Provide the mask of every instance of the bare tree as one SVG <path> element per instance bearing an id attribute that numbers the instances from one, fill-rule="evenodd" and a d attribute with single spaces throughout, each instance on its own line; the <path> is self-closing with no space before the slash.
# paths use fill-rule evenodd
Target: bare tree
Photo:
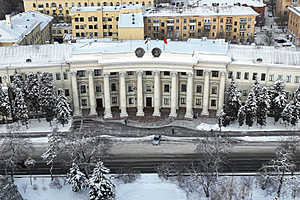
<path id="1" fill-rule="evenodd" d="M 276 148 L 276 150 L 275 154 L 276 154 L 275 158 L 271 160 L 260 168 L 260 174 L 262 181 L 262 189 L 266 189 L 268 187 L 274 188 L 277 196 L 274 198 L 279 200 L 282 192 L 282 188 L 286 185 L 284 184 L 290 184 L 293 179 L 293 174 L 296 169 L 296 165 L 294 160 L 296 151 L 297 142 L 293 139 L 290 141 L 282 141 L 278 148 Z"/>
<path id="2" fill-rule="evenodd" d="M 204 138 L 200 139 L 196 149 L 196 152 L 200 154 L 201 160 L 197 164 L 193 165 L 191 172 L 197 179 L 202 186 L 204 192 L 206 197 L 209 198 L 211 189 L 216 186 L 218 181 L 219 173 L 224 167 L 227 154 L 231 151 L 232 142 L 229 138 L 221 137 L 218 133 L 210 131 Z"/>
<path id="3" fill-rule="evenodd" d="M 15 170 L 17 167 L 17 163 L 21 160 L 25 160 L 28 156 L 32 150 L 32 146 L 29 140 L 23 137 L 21 137 L 19 133 L 15 133 L 15 132 L 16 131 L 12 130 L 11 131 L 6 137 L 2 139 L 0 147 L 0 161 L 5 167 L 6 175 L 10 174 L 12 184 L 14 181 L 14 176 Z"/>

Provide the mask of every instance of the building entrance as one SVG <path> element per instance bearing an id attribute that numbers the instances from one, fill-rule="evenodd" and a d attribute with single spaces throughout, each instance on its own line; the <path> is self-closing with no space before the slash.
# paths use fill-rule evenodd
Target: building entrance
<path id="1" fill-rule="evenodd" d="M 152 107 L 152 97 L 146 97 L 146 107 Z"/>

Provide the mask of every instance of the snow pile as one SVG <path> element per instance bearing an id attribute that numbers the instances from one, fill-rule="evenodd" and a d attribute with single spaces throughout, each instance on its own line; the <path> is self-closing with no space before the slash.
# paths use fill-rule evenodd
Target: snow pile
<path id="1" fill-rule="evenodd" d="M 204 131 L 209 131 L 213 130 L 214 131 L 218 131 L 219 129 L 219 128 L 218 124 L 213 124 L 201 123 L 198 127 L 197 125 L 197 129 Z"/>
<path id="2" fill-rule="evenodd" d="M 0 133 L 7 133 L 11 131 L 26 133 L 26 132 L 30 133 L 31 132 L 52 132 L 53 129 L 57 126 L 59 132 L 68 132 L 72 124 L 72 123 L 71 119 L 68 124 L 66 124 L 63 126 L 60 124 L 50 126 L 50 123 L 46 121 L 46 119 L 42 118 L 44 119 L 40 119 L 40 123 L 38 119 L 33 119 L 29 120 L 28 128 L 21 126 L 18 128 L 17 129 L 18 125 L 17 123 L 7 124 L 9 125 L 3 124 L 1 124 L 0 127 Z"/>

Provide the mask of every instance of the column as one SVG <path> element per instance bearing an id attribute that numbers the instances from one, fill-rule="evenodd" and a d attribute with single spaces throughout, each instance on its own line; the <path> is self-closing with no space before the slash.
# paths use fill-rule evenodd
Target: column
<path id="1" fill-rule="evenodd" d="M 171 82 L 172 80 L 171 87 L 171 110 L 169 116 L 169 117 L 173 117 L 176 118 L 177 116 L 176 110 L 177 108 L 177 92 L 178 94 L 177 87 L 177 72 L 171 72 Z"/>
<path id="2" fill-rule="evenodd" d="M 126 96 L 126 86 L 125 77 L 126 73 L 124 72 L 119 72 L 119 80 L 120 96 L 120 109 L 121 111 L 120 116 L 121 118 L 128 117 L 127 111 L 126 109 L 127 105 Z"/>
<path id="3" fill-rule="evenodd" d="M 110 73 L 104 73 L 104 100 L 105 106 L 104 119 L 112 118 L 111 108 L 111 104 L 110 89 L 109 77 Z"/>
<path id="4" fill-rule="evenodd" d="M 94 85 L 94 81 L 93 76 L 94 72 L 93 70 L 89 70 L 88 72 L 89 80 L 89 89 L 90 105 L 90 111 L 89 116 L 97 116 L 96 107 L 95 89 Z"/>
<path id="5" fill-rule="evenodd" d="M 143 107 L 144 109 L 143 90 L 143 71 L 137 71 L 137 111 L 136 116 L 144 116 Z"/>
<path id="6" fill-rule="evenodd" d="M 76 116 L 80 116 L 81 114 L 80 108 L 79 105 L 78 87 L 77 84 L 77 71 L 75 70 L 71 72 L 72 80 L 72 85 L 73 99 L 74 111 L 73 115 Z"/>
<path id="7" fill-rule="evenodd" d="M 203 99 L 203 107 L 201 115 L 204 116 L 208 116 L 209 114 L 208 110 L 209 100 L 209 81 L 210 71 L 206 70 L 205 69 L 204 82 Z"/>
<path id="8" fill-rule="evenodd" d="M 160 116 L 161 99 L 161 93 L 160 89 L 161 91 L 160 80 L 160 71 L 155 71 L 154 74 L 155 75 L 154 78 L 154 109 L 153 116 L 161 117 Z"/>
<path id="9" fill-rule="evenodd" d="M 223 108 L 224 101 L 225 85 L 225 78 L 226 74 L 225 72 L 221 72 L 221 78 L 219 88 L 219 97 L 218 108 L 218 112 L 217 112 L 218 114 L 222 112 Z"/>
<path id="10" fill-rule="evenodd" d="M 188 73 L 187 85 L 186 102 L 186 111 L 185 118 L 192 119 L 193 117 L 193 73 L 191 72 L 192 73 Z"/>

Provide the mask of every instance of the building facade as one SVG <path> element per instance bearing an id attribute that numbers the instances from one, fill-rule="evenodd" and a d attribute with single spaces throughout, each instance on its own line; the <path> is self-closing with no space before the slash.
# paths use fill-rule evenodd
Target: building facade
<path id="1" fill-rule="evenodd" d="M 191 119 L 195 113 L 204 116 L 213 116 L 222 109 L 224 102 L 224 92 L 227 85 L 234 77 L 245 99 L 256 77 L 263 85 L 269 86 L 279 79 L 286 81 L 286 88 L 290 94 L 300 86 L 300 56 L 299 52 L 288 51 L 271 48 L 259 48 L 251 46 L 229 45 L 222 40 L 194 40 L 179 42 L 169 41 L 163 50 L 163 41 L 151 41 L 145 45 L 143 41 L 105 42 L 53 45 L 42 45 L 38 49 L 34 46 L 4 47 L 0 48 L 0 58 L 5 56 L 6 60 L 0 59 L 0 82 L 10 84 L 11 77 L 16 71 L 20 73 L 39 72 L 46 71 L 52 73 L 56 87 L 65 89 L 65 95 L 72 101 L 74 115 L 96 116 L 102 114 L 105 119 L 131 116 L 144 117 L 169 117 Z M 136 53 L 136 48 L 144 48 L 145 54 Z M 160 49 L 161 55 L 151 53 L 156 48 Z M 11 56 L 8 52 L 15 52 Z M 32 60 L 25 59 L 30 56 Z"/>
<path id="2" fill-rule="evenodd" d="M 72 16 L 72 34 L 74 38 L 106 38 L 119 39 L 144 40 L 144 28 L 142 12 L 142 7 L 139 5 L 122 5 L 120 6 L 113 6 L 91 7 L 75 7 L 71 10 Z"/>
<path id="3" fill-rule="evenodd" d="M 200 7 L 183 10 L 179 9 L 171 10 L 170 9 L 152 10 L 144 13 L 144 19 L 145 35 L 154 39 L 158 39 L 169 38 L 175 40 L 186 40 L 189 38 L 197 38 L 206 37 L 211 39 L 220 38 L 237 42 L 253 42 L 253 37 L 255 25 L 255 17 L 258 15 L 255 11 L 248 7 L 235 6 L 233 7 Z"/>
<path id="4" fill-rule="evenodd" d="M 43 44 L 51 41 L 51 28 L 53 17 L 42 14 L 38 12 L 32 11 L 21 13 L 13 16 L 7 15 L 5 20 L 0 21 L 0 46 L 24 45 Z"/>
<path id="5" fill-rule="evenodd" d="M 289 13 L 288 28 L 289 32 L 292 37 L 292 41 L 295 45 L 300 46 L 300 7 L 289 7 Z"/>
<path id="6" fill-rule="evenodd" d="M 293 6 L 300 6 L 300 1 L 298 0 L 277 0 L 276 3 L 276 16 L 287 16 L 288 14 L 288 7 Z"/>

